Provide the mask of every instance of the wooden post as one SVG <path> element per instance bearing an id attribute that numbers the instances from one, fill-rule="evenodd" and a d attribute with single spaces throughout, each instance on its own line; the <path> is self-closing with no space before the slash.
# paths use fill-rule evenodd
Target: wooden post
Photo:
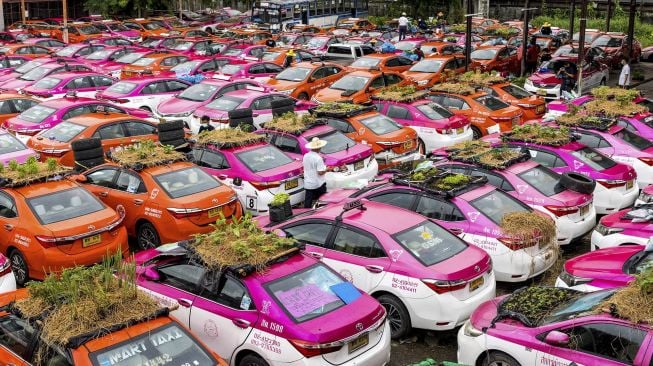
<path id="1" fill-rule="evenodd" d="M 63 7 L 62 11 L 63 15 L 63 29 L 62 36 L 64 44 L 69 42 L 68 23 L 68 17 L 67 0 L 63 0 Z"/>
<path id="2" fill-rule="evenodd" d="M 21 18 L 23 23 L 25 23 L 26 19 L 25 12 L 26 8 L 25 7 L 25 0 L 21 0 Z"/>
<path id="3" fill-rule="evenodd" d="M 471 61 L 471 42 L 472 38 L 471 36 L 473 9 L 473 5 L 472 0 L 467 0 L 466 28 L 465 43 L 465 71 L 469 71 L 469 65 Z M 453 0 L 456 1 L 458 0 Z"/>
<path id="4" fill-rule="evenodd" d="M 573 37 L 574 31 L 575 12 L 575 8 L 576 0 L 571 0 L 570 9 L 570 23 L 569 28 L 570 36 Z"/>
<path id="5" fill-rule="evenodd" d="M 182 0 L 179 0 L 179 18 L 180 22 L 182 20 L 182 16 L 183 8 Z"/>
<path id="6" fill-rule="evenodd" d="M 633 51 L 634 27 L 636 11 L 636 7 L 637 3 L 636 0 L 630 0 L 630 9 L 628 31 L 628 53 L 627 57 L 629 65 L 630 65 L 632 61 Z"/>
<path id="7" fill-rule="evenodd" d="M 4 31 L 5 30 L 4 13 L 4 9 L 3 0 L 0 0 L 0 31 Z"/>
<path id="8" fill-rule="evenodd" d="M 587 0 L 582 0 L 581 5 L 581 13 L 579 35 L 579 45 L 577 65 L 578 78 L 577 85 L 578 91 L 578 95 L 582 95 L 582 76 L 583 66 L 585 51 L 585 33 L 586 29 L 587 7 Z"/>
<path id="9" fill-rule="evenodd" d="M 612 14 L 612 0 L 608 0 L 607 8 L 606 27 L 606 32 L 609 32 L 610 30 L 610 22 Z"/>

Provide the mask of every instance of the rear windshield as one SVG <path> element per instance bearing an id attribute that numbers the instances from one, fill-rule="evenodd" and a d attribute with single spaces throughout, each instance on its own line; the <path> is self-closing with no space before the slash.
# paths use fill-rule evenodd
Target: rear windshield
<path id="1" fill-rule="evenodd" d="M 44 67 L 37 67 L 22 75 L 19 79 L 29 81 L 35 81 L 39 80 L 45 76 L 53 71 L 53 69 L 52 68 Z"/>
<path id="2" fill-rule="evenodd" d="M 569 153 L 580 160 L 591 168 L 595 170 L 600 171 L 610 168 L 616 165 L 616 162 L 610 158 L 589 147 L 586 147 Z"/>
<path id="3" fill-rule="evenodd" d="M 332 131 L 322 135 L 316 136 L 323 140 L 327 141 L 327 145 L 322 148 L 320 152 L 324 154 L 329 154 L 338 152 L 352 147 L 357 143 L 339 131 Z M 312 137 L 307 137 L 307 140 L 311 141 Z"/>
<path id="4" fill-rule="evenodd" d="M 494 49 L 480 49 L 482 50 L 477 50 L 472 52 L 470 56 L 472 58 L 470 59 L 487 60 L 492 60 L 498 51 Z"/>
<path id="5" fill-rule="evenodd" d="M 273 296 L 276 301 L 295 322 L 299 323 L 319 317 L 344 306 L 345 304 L 336 294 L 332 289 L 337 285 L 343 284 L 344 280 L 322 264 L 317 264 L 302 271 L 294 273 L 290 275 L 270 283 L 265 286 L 269 294 Z"/>
<path id="6" fill-rule="evenodd" d="M 291 67 L 286 69 L 279 73 L 276 77 L 277 80 L 282 80 L 298 82 L 304 80 L 308 75 L 312 69 L 308 68 L 295 67 Z"/>
<path id="7" fill-rule="evenodd" d="M 208 108 L 222 111 L 230 111 L 235 109 L 246 99 L 229 96 L 221 96 L 205 106 Z"/>
<path id="8" fill-rule="evenodd" d="M 130 64 L 137 60 L 141 58 L 146 54 L 142 53 L 129 53 L 117 59 L 116 62 L 119 63 L 126 64 Z"/>
<path id="9" fill-rule="evenodd" d="M 127 94 L 134 90 L 138 85 L 139 84 L 128 82 L 122 81 L 113 85 L 106 89 L 106 92 L 110 93 L 121 94 Z"/>
<path id="10" fill-rule="evenodd" d="M 166 364 L 175 365 L 217 365 L 217 361 L 184 329 L 175 323 L 170 323 L 122 342 L 114 346 L 102 349 L 89 355 L 94 366 L 125 366 L 160 365 Z"/>
<path id="11" fill-rule="evenodd" d="M 620 131 L 613 135 L 619 138 L 628 144 L 641 151 L 645 150 L 653 146 L 653 144 L 651 141 L 624 128 Z"/>
<path id="12" fill-rule="evenodd" d="M 193 167 L 185 169 L 178 170 L 154 176 L 154 178 L 157 182 L 171 198 L 178 198 L 210 190 L 219 187 L 220 183 L 218 181 L 198 167 Z"/>
<path id="13" fill-rule="evenodd" d="M 489 95 L 479 97 L 475 98 L 476 101 L 482 105 L 493 111 L 499 110 L 502 109 L 509 107 L 509 105 L 498 99 L 494 97 Z"/>
<path id="14" fill-rule="evenodd" d="M 520 87 L 513 84 L 509 84 L 500 88 L 510 95 L 518 99 L 529 98 L 532 94 Z"/>
<path id="15" fill-rule="evenodd" d="M 428 103 L 430 104 L 425 104 L 417 106 L 416 108 L 425 115 L 428 119 L 433 120 L 439 120 L 449 118 L 455 115 L 445 108 L 435 103 Z"/>
<path id="16" fill-rule="evenodd" d="M 202 102 L 207 100 L 214 95 L 215 91 L 219 88 L 217 86 L 209 84 L 195 84 L 181 92 L 176 98 L 197 102 Z"/>
<path id="17" fill-rule="evenodd" d="M 559 183 L 560 179 L 560 175 L 542 166 L 537 166 L 518 175 L 522 179 L 546 196 L 549 197 L 564 191 L 566 189 L 561 185 Z"/>
<path id="18" fill-rule="evenodd" d="M 65 121 L 41 133 L 40 136 L 52 140 L 62 142 L 68 142 L 87 128 L 85 126 Z"/>
<path id="19" fill-rule="evenodd" d="M 418 62 L 409 69 L 409 71 L 414 72 L 435 73 L 439 71 L 443 63 L 442 61 L 438 60 L 431 60 L 427 59 Z"/>
<path id="20" fill-rule="evenodd" d="M 27 62 L 20 66 L 15 69 L 15 72 L 22 74 L 23 74 L 45 63 L 42 61 L 33 60 Z"/>
<path id="21" fill-rule="evenodd" d="M 107 49 L 103 50 L 96 51 L 84 57 L 85 59 L 92 60 L 103 60 L 110 56 L 113 52 L 113 50 Z"/>
<path id="22" fill-rule="evenodd" d="M 139 66 L 147 66 L 153 63 L 155 60 L 154 58 L 145 57 L 138 59 L 132 63 L 132 65 Z"/>
<path id="23" fill-rule="evenodd" d="M 355 67 L 363 67 L 365 68 L 374 67 L 378 65 L 381 59 L 369 57 L 362 57 L 364 58 L 360 58 L 351 64 L 350 66 Z"/>
<path id="24" fill-rule="evenodd" d="M 253 172 L 259 172 L 280 167 L 287 164 L 291 163 L 293 160 L 275 147 L 270 145 L 266 145 L 257 148 L 237 153 L 236 156 Z"/>
<path id="25" fill-rule="evenodd" d="M 222 67 L 221 72 L 222 74 L 227 75 L 232 75 L 238 72 L 244 68 L 244 64 L 227 64 Z"/>
<path id="26" fill-rule="evenodd" d="M 26 149 L 25 145 L 12 135 L 13 134 L 5 133 L 0 135 L 0 155 L 5 154 L 13 153 L 14 152 L 21 151 Z"/>
<path id="27" fill-rule="evenodd" d="M 180 74 L 189 73 L 201 63 L 204 61 L 196 60 L 192 60 L 194 61 L 189 61 L 181 63 L 171 68 L 171 71 L 176 72 L 174 73 Z"/>
<path id="28" fill-rule="evenodd" d="M 57 78 L 51 77 L 47 77 L 42 79 L 34 84 L 34 88 L 39 89 L 44 89 L 48 90 L 53 88 L 59 84 L 62 80 Z"/>
<path id="29" fill-rule="evenodd" d="M 56 109 L 48 107 L 41 105 L 36 105 L 26 110 L 17 116 L 21 120 L 34 123 L 39 123 L 48 117 L 56 111 Z"/>
<path id="30" fill-rule="evenodd" d="M 405 248 L 418 260 L 426 266 L 430 266 L 439 263 L 452 257 L 460 253 L 468 247 L 463 241 L 440 226 L 427 220 L 398 234 L 394 235 L 395 240 Z"/>
<path id="31" fill-rule="evenodd" d="M 496 189 L 470 202 L 471 205 L 478 210 L 488 218 L 498 225 L 500 224 L 502 219 L 506 214 L 514 212 L 528 212 L 532 211 L 529 207 L 506 193 L 497 189 Z"/>
<path id="32" fill-rule="evenodd" d="M 402 126 L 390 118 L 383 115 L 376 115 L 369 118 L 362 119 L 359 121 L 377 135 L 382 135 L 397 131 L 403 128 Z"/>
<path id="33" fill-rule="evenodd" d="M 362 76 L 346 75 L 331 85 L 331 89 L 347 91 L 349 90 L 353 90 L 357 91 L 363 89 L 369 80 L 369 78 Z"/>
<path id="34" fill-rule="evenodd" d="M 101 202 L 85 189 L 80 187 L 76 187 L 70 189 L 54 192 L 39 196 L 27 199 L 27 204 L 42 225 L 46 225 L 79 217 L 99 211 L 105 207 Z"/>

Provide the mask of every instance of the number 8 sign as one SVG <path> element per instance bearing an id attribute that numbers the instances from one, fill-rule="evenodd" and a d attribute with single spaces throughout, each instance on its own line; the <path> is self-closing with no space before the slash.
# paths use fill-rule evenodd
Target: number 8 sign
<path id="1" fill-rule="evenodd" d="M 257 197 L 255 196 L 246 196 L 245 205 L 247 210 L 256 210 L 257 206 Z"/>

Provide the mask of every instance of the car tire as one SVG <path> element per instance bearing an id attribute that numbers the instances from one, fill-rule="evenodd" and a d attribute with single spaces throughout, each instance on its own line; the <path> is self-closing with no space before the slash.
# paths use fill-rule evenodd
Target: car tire
<path id="1" fill-rule="evenodd" d="M 405 337 L 411 329 L 411 325 L 410 316 L 407 310 L 401 301 L 393 295 L 386 294 L 378 297 L 378 301 L 383 305 L 387 313 L 387 318 L 390 323 L 391 333 L 391 339 L 396 340 Z"/>
<path id="2" fill-rule="evenodd" d="M 576 192 L 585 194 L 589 194 L 593 193 L 596 185 L 596 181 L 584 175 L 578 173 L 572 172 L 567 172 L 562 174 L 560 181 L 561 185 L 566 188 Z"/>
<path id="3" fill-rule="evenodd" d="M 18 286 L 24 286 L 29 279 L 29 270 L 25 259 L 21 252 L 17 249 L 13 249 L 9 254 L 9 259 L 11 266 L 13 272 Z"/>
<path id="4" fill-rule="evenodd" d="M 307 93 L 303 92 L 298 95 L 298 99 L 301 100 L 308 101 L 309 99 L 309 97 Z"/>
<path id="5" fill-rule="evenodd" d="M 96 148 L 79 151 L 80 150 L 73 151 L 73 153 L 75 161 L 80 161 L 93 159 L 100 158 L 104 158 L 104 151 L 102 147 L 98 147 Z"/>
<path id="6" fill-rule="evenodd" d="M 514 358 L 502 352 L 489 352 L 485 358 L 483 359 L 482 366 L 522 366 Z"/>
<path id="7" fill-rule="evenodd" d="M 161 244 L 160 237 L 156 229 L 150 222 L 145 222 L 138 226 L 137 233 L 137 243 L 138 249 L 143 250 L 155 248 Z"/>
<path id="8" fill-rule="evenodd" d="M 607 82 L 605 78 L 602 78 L 601 82 L 600 83 L 601 86 L 603 86 L 607 85 Z"/>
<path id="9" fill-rule="evenodd" d="M 267 362 L 257 355 L 253 354 L 249 354 L 242 358 L 238 364 L 238 366 L 270 366 Z"/>
<path id="10" fill-rule="evenodd" d="M 91 150 L 96 148 L 100 148 L 102 147 L 101 140 L 100 138 L 90 138 L 88 139 L 83 139 L 74 141 L 71 143 L 71 147 L 73 151 L 80 151 Z"/>
<path id="11" fill-rule="evenodd" d="M 84 160 L 80 160 L 76 159 L 75 162 L 75 170 L 87 170 L 94 167 L 101 165 L 105 163 L 105 160 L 103 156 L 101 156 L 96 158 Z"/>
<path id="12" fill-rule="evenodd" d="M 178 130 L 183 130 L 184 126 L 184 122 L 181 120 L 174 120 L 176 121 L 163 122 L 158 124 L 157 129 L 159 133 L 164 132 Z"/>
<path id="13" fill-rule="evenodd" d="M 152 112 L 151 108 L 150 108 L 146 106 L 142 106 L 140 107 L 139 108 L 139 109 L 147 111 L 151 113 Z"/>
<path id="14" fill-rule="evenodd" d="M 473 140 L 477 140 L 481 138 L 483 136 L 479 128 L 475 126 L 471 126 L 471 127 L 473 134 Z"/>

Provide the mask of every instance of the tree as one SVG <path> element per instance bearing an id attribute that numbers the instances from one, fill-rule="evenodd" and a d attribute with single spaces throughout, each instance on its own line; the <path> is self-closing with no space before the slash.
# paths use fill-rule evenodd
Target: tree
<path id="1" fill-rule="evenodd" d="M 94 14 L 102 14 L 106 16 L 119 14 L 137 16 L 145 16 L 148 10 L 168 10 L 171 4 L 171 0 L 87 0 L 84 6 L 86 10 Z"/>

